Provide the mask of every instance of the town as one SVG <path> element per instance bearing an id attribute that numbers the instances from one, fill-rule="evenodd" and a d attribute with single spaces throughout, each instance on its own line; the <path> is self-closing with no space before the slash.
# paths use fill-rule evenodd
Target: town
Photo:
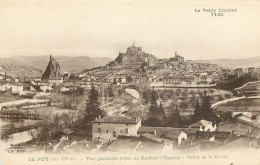
<path id="1" fill-rule="evenodd" d="M 18 149 L 22 149 L 27 153 L 57 153 L 62 154 L 85 153 L 91 154 L 102 153 L 108 154 L 115 153 L 130 154 L 155 153 L 190 153 L 215 150 L 220 151 L 237 149 L 260 149 L 260 67 L 236 68 L 223 67 L 216 64 L 206 63 L 185 59 L 185 55 L 175 51 L 170 59 L 160 59 L 153 55 L 145 52 L 134 44 L 127 48 L 125 53 L 119 53 L 116 59 L 104 65 L 75 72 L 63 70 L 55 56 L 50 55 L 46 70 L 35 69 L 28 74 L 24 73 L 24 76 L 13 75 L 7 68 L 7 64 L 2 64 L 0 68 L 0 118 L 6 124 L 1 125 L 1 131 L 2 147 L 9 151 Z M 18 139 L 7 141 L 14 134 L 25 133 L 26 137 L 22 141 Z"/>

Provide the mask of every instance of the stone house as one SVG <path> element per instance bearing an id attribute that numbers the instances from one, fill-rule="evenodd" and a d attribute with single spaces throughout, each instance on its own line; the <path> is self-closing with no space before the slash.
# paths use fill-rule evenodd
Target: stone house
<path id="1" fill-rule="evenodd" d="M 117 139 L 118 136 L 137 136 L 137 131 L 140 126 L 141 128 L 141 119 L 137 118 L 138 119 L 133 119 L 128 117 L 122 116 L 109 116 L 107 117 L 101 118 L 94 121 L 92 121 L 92 140 L 96 141 L 107 142 Z"/>

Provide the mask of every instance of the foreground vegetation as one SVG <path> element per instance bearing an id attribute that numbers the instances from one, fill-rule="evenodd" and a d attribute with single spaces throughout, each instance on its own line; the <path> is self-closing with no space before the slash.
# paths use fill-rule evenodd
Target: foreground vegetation
<path id="1" fill-rule="evenodd" d="M 244 75 L 240 77 L 230 76 L 229 79 L 222 81 L 224 80 L 217 82 L 217 87 L 218 89 L 227 90 L 232 90 L 236 88 L 240 87 L 245 84 L 252 81 L 256 81 L 259 79 L 253 78 L 249 75 L 248 74 Z"/>

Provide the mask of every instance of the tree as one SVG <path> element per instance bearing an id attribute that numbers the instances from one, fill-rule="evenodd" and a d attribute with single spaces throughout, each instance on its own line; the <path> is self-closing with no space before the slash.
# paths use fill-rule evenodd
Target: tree
<path id="1" fill-rule="evenodd" d="M 108 89 L 108 96 L 110 97 L 114 97 L 113 89 L 112 86 L 109 86 Z"/>
<path id="2" fill-rule="evenodd" d="M 225 94 L 225 96 L 227 99 L 231 98 L 231 95 L 229 94 Z"/>
<path id="3" fill-rule="evenodd" d="M 207 116 L 208 112 L 208 110 L 209 110 L 211 105 L 210 104 L 210 100 L 208 95 L 207 97 L 207 93 L 205 89 L 204 94 L 202 105 L 202 108 L 201 106 L 202 110 L 204 116 L 203 117 Z"/>
<path id="4" fill-rule="evenodd" d="M 166 122 L 166 115 L 164 109 L 162 105 L 162 103 L 160 103 L 160 105 L 158 109 L 157 116 L 161 122 L 161 125 L 164 126 L 165 126 Z"/>
<path id="5" fill-rule="evenodd" d="M 75 91 L 76 98 L 77 97 L 82 96 L 84 93 L 84 88 L 81 87 L 77 87 Z"/>
<path id="6" fill-rule="evenodd" d="M 151 103 L 152 105 L 156 105 L 157 107 L 157 92 L 156 91 L 152 91 L 151 96 Z"/>
<path id="7" fill-rule="evenodd" d="M 179 97 L 181 93 L 181 89 L 178 88 L 176 91 L 177 98 L 178 97 Z"/>
<path id="8" fill-rule="evenodd" d="M 156 127 L 161 126 L 165 126 L 166 122 L 166 116 L 163 106 L 162 108 L 162 104 L 161 103 L 159 107 L 156 105 L 151 105 L 150 108 L 151 111 L 151 107 L 152 109 L 152 114 L 150 111 L 149 115 L 149 116 L 146 122 L 145 122 L 148 126 L 152 126 Z"/>
<path id="9" fill-rule="evenodd" d="M 156 115 L 158 107 L 157 104 L 157 93 L 154 91 L 152 91 L 151 96 L 151 104 L 149 110 L 150 113 L 154 116 L 158 115 L 157 114 Z"/>
<path id="10" fill-rule="evenodd" d="M 224 99 L 222 95 L 218 95 L 218 100 L 221 101 Z"/>
<path id="11" fill-rule="evenodd" d="M 148 119 L 146 123 L 150 126 L 165 126 L 166 122 L 166 115 L 164 109 L 162 105 L 162 103 L 161 102 L 159 107 L 158 108 L 157 101 L 157 96 L 158 98 L 157 92 L 153 90 L 151 93 L 151 99 L 150 103 L 151 103 L 149 110 L 149 115 Z"/>
<path id="12" fill-rule="evenodd" d="M 195 106 L 194 115 L 193 117 L 195 121 L 198 121 L 202 119 L 202 112 L 198 99 Z"/>
<path id="13" fill-rule="evenodd" d="M 131 76 L 128 76 L 127 78 L 127 82 L 132 82 L 132 80 Z"/>
<path id="14" fill-rule="evenodd" d="M 159 107 L 158 110 L 158 114 L 162 114 L 165 115 L 164 109 L 162 105 L 162 102 L 161 102 Z"/>
<path id="15" fill-rule="evenodd" d="M 151 98 L 152 90 L 148 89 L 149 90 L 146 90 L 142 92 L 141 91 L 142 98 L 144 101 L 144 102 L 146 105 L 150 102 Z"/>
<path id="16" fill-rule="evenodd" d="M 181 119 L 181 115 L 180 115 L 178 106 L 176 106 L 176 107 L 173 114 L 172 113 L 173 125 L 172 123 L 173 127 L 179 128 L 180 126 L 181 128 L 182 123 Z"/>
<path id="17" fill-rule="evenodd" d="M 92 83 L 92 87 L 90 91 L 89 92 L 88 99 L 86 103 L 86 105 L 84 117 L 84 122 L 88 123 L 95 120 L 95 118 L 101 117 L 105 116 L 104 111 L 103 111 L 99 108 L 100 104 L 98 100 L 98 93 L 95 88 L 93 84 Z"/>
<path id="18" fill-rule="evenodd" d="M 218 119 L 217 118 L 213 111 L 213 108 L 212 110 L 210 102 L 210 98 L 211 97 L 207 96 L 206 91 L 204 91 L 204 96 L 202 106 L 201 108 L 202 114 L 203 119 L 208 120 L 214 122 Z"/>
<path id="19" fill-rule="evenodd" d="M 182 91 L 182 96 L 186 98 L 188 97 L 188 93 L 186 88 L 183 93 Z"/>
<path id="20" fill-rule="evenodd" d="M 187 109 L 188 107 L 187 103 L 184 99 L 180 104 L 180 108 L 183 109 Z"/>

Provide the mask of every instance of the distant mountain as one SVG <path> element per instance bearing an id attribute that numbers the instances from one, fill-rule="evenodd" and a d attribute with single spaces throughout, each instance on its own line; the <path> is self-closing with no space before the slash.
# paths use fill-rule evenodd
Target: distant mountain
<path id="1" fill-rule="evenodd" d="M 61 71 L 63 71 L 76 72 L 81 71 L 87 68 L 91 68 L 99 66 L 105 66 L 108 62 L 112 61 L 112 59 L 105 57 L 95 58 L 97 57 L 92 58 L 87 56 L 80 56 L 76 57 L 66 56 L 57 56 L 53 55 L 58 62 L 60 66 Z M 17 57 L 4 58 L 0 59 L 0 61 L 14 65 L 26 66 L 34 68 L 41 69 L 43 72 L 47 66 L 49 62 L 50 56 L 15 56 Z"/>
<path id="2" fill-rule="evenodd" d="M 203 62 L 203 63 L 205 62 L 214 64 L 218 64 L 219 66 L 231 68 L 237 68 L 242 67 L 240 68 L 255 67 L 260 67 L 260 56 L 256 56 L 256 57 L 243 58 L 239 59 L 224 59 L 208 60 L 194 60 L 194 62 Z"/>

